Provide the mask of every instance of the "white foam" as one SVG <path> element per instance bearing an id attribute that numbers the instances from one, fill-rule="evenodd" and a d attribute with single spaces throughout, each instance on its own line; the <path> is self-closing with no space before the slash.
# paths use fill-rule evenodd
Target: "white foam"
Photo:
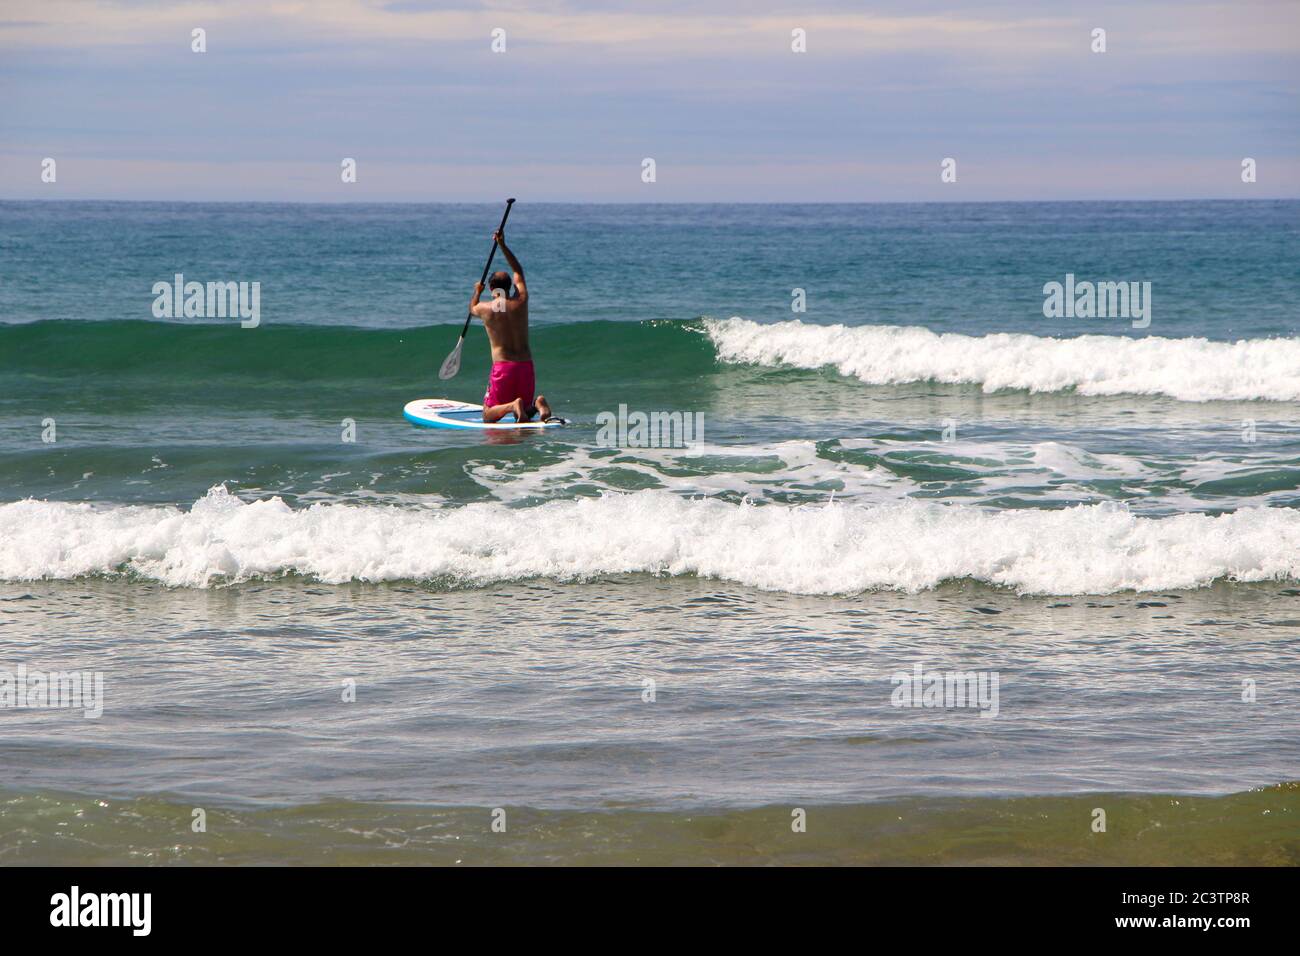
<path id="1" fill-rule="evenodd" d="M 1034 466 L 1046 469 L 1056 475 L 1067 476 L 1073 479 L 1085 479 L 1090 478 L 1109 479 L 1122 478 L 1133 479 L 1149 477 L 1154 472 L 1139 460 L 1125 455 L 1092 453 L 1064 443 L 1049 441 L 1032 445 L 1029 452 Z"/>
<path id="2" fill-rule="evenodd" d="M 1164 395 L 1184 401 L 1247 400 L 1300 401 L 1300 339 L 1257 339 L 1225 343 L 1203 339 L 1086 335 L 1065 339 L 1001 333 L 978 337 L 952 333 L 938 334 L 921 327 L 816 325 L 793 320 L 766 325 L 735 317 L 725 320 L 705 319 L 705 330 L 720 360 L 731 363 L 806 368 L 834 367 L 841 374 L 869 384 L 898 384 L 923 381 L 981 385 L 986 393 L 1008 388 L 1048 393 L 1074 388 L 1081 394 L 1098 396 L 1128 394 Z"/>
<path id="3" fill-rule="evenodd" d="M 647 488 L 662 488 L 680 495 L 725 495 L 761 499 L 784 493 L 835 492 L 838 496 L 896 498 L 915 489 L 915 484 L 877 468 L 820 458 L 816 441 L 789 440 L 755 445 L 707 445 L 699 449 L 593 449 L 576 445 L 563 459 L 541 466 L 521 461 L 470 461 L 465 473 L 498 500 L 517 503 L 558 495 L 568 496 L 574 485 L 585 485 L 603 492 L 619 492 L 629 487 L 616 482 L 634 480 Z"/>
<path id="4" fill-rule="evenodd" d="M 1202 453 L 1195 456 L 1142 455 L 1097 452 L 1062 442 L 900 440 L 869 438 L 843 438 L 828 442 L 789 440 L 760 444 L 708 446 L 702 454 L 674 449 L 601 449 L 575 445 L 563 456 L 540 466 L 524 460 L 469 460 L 464 473 L 497 501 L 533 505 L 552 498 L 572 498 L 577 488 L 582 494 L 622 493 L 634 488 L 661 489 L 682 496 L 705 496 L 761 502 L 814 503 L 829 499 L 880 504 L 915 498 L 957 498 L 966 503 L 988 505 L 1007 495 L 1082 503 L 1120 500 L 1139 513 L 1155 514 L 1293 503 L 1296 494 L 1289 485 L 1263 492 L 1206 498 L 1196 496 L 1196 484 L 1279 467 L 1275 450 L 1263 443 L 1251 446 L 1256 452 Z M 430 494 L 389 494 L 370 494 L 372 502 L 420 506 L 451 504 Z M 321 491 L 316 500 L 371 503 L 355 493 L 332 495 Z M 906 474 L 909 464 L 940 468 L 936 475 Z"/>
<path id="5" fill-rule="evenodd" d="M 1139 517 L 1115 505 L 1082 506 L 1063 510 L 986 511 L 970 506 L 908 501 L 887 504 L 757 505 L 685 497 L 651 490 L 517 508 L 496 502 L 423 510 L 371 505 L 321 504 L 295 510 L 276 498 L 244 503 L 218 486 L 187 511 L 157 506 L 102 506 L 29 500 L 0 506 L 0 580 L 63 579 L 126 571 L 175 586 L 202 586 L 298 572 L 328 583 L 414 579 L 474 585 L 539 576 L 566 581 L 613 573 L 697 574 L 765 589 L 814 594 L 852 593 L 875 588 L 919 590 L 964 577 L 1029 593 L 1073 594 L 1203 587 L 1218 579 L 1249 581 L 1300 578 L 1300 510 L 1254 508 L 1223 515 L 1185 514 L 1164 518 Z"/>

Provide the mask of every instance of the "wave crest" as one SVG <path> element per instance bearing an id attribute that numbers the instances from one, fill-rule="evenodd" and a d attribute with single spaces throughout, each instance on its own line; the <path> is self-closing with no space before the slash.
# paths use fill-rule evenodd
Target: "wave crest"
<path id="1" fill-rule="evenodd" d="M 700 575 L 763 589 L 812 594 L 846 594 L 875 589 L 924 590 L 948 580 L 970 579 L 1034 594 L 1088 594 L 1197 588 L 1222 578 L 1241 582 L 1300 578 L 1300 511 L 1254 508 L 1223 515 L 1185 514 L 1164 518 L 1138 517 L 1115 505 L 1080 506 L 1058 511 L 987 511 L 969 506 L 910 501 L 889 504 L 753 505 L 645 491 L 516 508 L 494 502 L 426 510 L 370 505 L 319 504 L 295 510 L 276 497 L 246 504 L 217 486 L 188 511 L 158 506 L 99 506 L 29 500 L 0 506 L 0 580 L 58 579 L 127 572 L 175 586 L 202 586 L 299 573 L 327 583 L 420 580 L 471 586 L 536 577 L 567 581 L 614 573 Z"/>
<path id="2" fill-rule="evenodd" d="M 976 337 L 953 333 L 940 334 L 921 327 L 816 325 L 793 320 L 767 325 L 735 317 L 725 320 L 705 319 L 705 330 L 721 362 L 814 369 L 828 367 L 873 386 L 926 381 L 981 385 L 985 393 L 1006 389 L 1051 392 L 1073 389 L 1082 395 L 1162 395 L 1185 401 L 1240 400 L 1300 401 L 1300 339 L 1255 339 L 1227 343 L 1198 338 L 1178 339 L 1100 335 L 1059 338 L 1003 333 Z"/>

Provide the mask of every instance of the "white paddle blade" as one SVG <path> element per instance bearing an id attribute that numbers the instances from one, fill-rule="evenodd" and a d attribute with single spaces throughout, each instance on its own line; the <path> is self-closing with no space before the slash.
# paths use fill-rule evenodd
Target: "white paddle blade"
<path id="1" fill-rule="evenodd" d="M 460 366 L 462 349 L 464 341 L 463 335 L 458 341 L 456 346 L 443 362 L 439 372 L 439 378 L 442 380 L 448 380 L 454 377 L 458 374 Z"/>

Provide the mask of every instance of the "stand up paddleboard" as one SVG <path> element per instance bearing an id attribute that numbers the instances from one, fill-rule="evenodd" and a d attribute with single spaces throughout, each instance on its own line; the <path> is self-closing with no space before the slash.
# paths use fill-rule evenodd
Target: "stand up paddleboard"
<path id="1" fill-rule="evenodd" d="M 554 417 L 546 421 L 516 422 L 512 413 L 496 423 L 486 423 L 482 420 L 483 406 L 475 404 L 440 398 L 415 400 L 406 405 L 403 413 L 405 418 L 414 424 L 426 427 L 458 429 L 541 429 L 557 427 L 567 423 L 562 419 Z"/>

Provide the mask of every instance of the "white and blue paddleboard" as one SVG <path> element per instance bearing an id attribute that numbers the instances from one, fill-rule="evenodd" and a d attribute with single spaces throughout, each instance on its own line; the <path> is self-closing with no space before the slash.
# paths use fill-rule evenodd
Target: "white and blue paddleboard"
<path id="1" fill-rule="evenodd" d="M 405 406 L 403 414 L 405 418 L 414 424 L 426 427 L 458 429 L 545 429 L 566 424 L 563 420 L 554 418 L 545 422 L 535 420 L 518 424 L 512 414 L 495 423 L 486 423 L 482 420 L 483 406 L 442 398 L 412 400 Z"/>

